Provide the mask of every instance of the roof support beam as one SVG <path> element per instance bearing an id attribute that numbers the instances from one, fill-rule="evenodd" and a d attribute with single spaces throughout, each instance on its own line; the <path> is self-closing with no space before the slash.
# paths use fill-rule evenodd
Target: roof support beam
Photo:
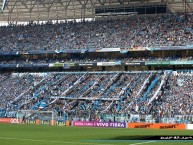
<path id="1" fill-rule="evenodd" d="M 167 8 L 171 13 L 175 13 L 174 12 L 172 8 L 170 2 L 169 4 L 169 0 L 167 0 Z"/>
<path id="2" fill-rule="evenodd" d="M 27 7 L 27 3 L 29 1 L 27 0 L 25 2 L 22 0 L 20 0 L 20 2 L 24 7 L 25 5 L 25 7 L 30 13 L 30 9 Z"/>

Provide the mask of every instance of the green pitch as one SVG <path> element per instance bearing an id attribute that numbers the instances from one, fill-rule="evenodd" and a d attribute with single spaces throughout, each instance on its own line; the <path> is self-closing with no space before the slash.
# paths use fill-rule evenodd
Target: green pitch
<path id="1" fill-rule="evenodd" d="M 135 137 L 141 135 L 141 136 L 148 135 L 193 135 L 193 131 L 184 131 L 176 130 L 178 131 L 171 130 L 167 130 L 133 129 L 122 129 L 100 128 L 95 128 L 73 127 L 55 126 L 51 126 L 21 125 L 16 125 L 0 124 L 0 145 L 184 145 L 184 144 L 188 145 L 192 145 L 193 141 L 179 142 L 181 141 L 164 141 L 140 140 L 135 140 L 133 141 L 129 140 L 125 140 L 129 137 Z"/>

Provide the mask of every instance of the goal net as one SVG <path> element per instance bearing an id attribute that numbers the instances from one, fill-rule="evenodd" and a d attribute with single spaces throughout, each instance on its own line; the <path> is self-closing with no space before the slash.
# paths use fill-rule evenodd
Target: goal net
<path id="1" fill-rule="evenodd" d="M 17 118 L 20 123 L 33 124 L 37 124 L 50 125 L 54 125 L 54 123 L 55 115 L 53 111 L 46 111 L 30 110 L 18 110 L 17 113 Z"/>

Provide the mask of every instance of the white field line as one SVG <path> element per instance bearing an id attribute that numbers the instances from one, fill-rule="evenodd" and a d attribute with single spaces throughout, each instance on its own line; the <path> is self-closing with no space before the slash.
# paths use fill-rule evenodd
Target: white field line
<path id="1" fill-rule="evenodd" d="M 47 140 L 43 140 L 31 139 L 15 138 L 0 137 L 0 139 L 11 140 L 27 141 L 40 142 L 56 143 L 67 144 L 74 144 L 78 145 L 76 144 L 87 145 L 100 145 L 100 144 L 88 143 L 73 142 L 58 141 L 50 140 L 52 141 Z M 102 144 L 103 145 L 112 145 L 110 144 Z"/>
<path id="2" fill-rule="evenodd" d="M 144 142 L 132 144 L 128 144 L 130 145 L 134 145 L 145 144 L 155 142 L 157 141 L 147 141 L 149 142 Z"/>

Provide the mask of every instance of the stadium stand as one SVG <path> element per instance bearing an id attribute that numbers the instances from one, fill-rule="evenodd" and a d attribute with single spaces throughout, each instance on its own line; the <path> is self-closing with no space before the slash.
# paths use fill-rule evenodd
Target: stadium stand
<path id="1" fill-rule="evenodd" d="M 48 63 L 81 63 L 85 63 L 102 62 L 109 62 L 113 61 L 113 62 L 117 61 L 121 61 L 126 63 L 133 62 L 151 61 L 185 61 L 189 61 L 193 60 L 193 58 L 192 56 L 186 57 L 175 57 L 177 56 L 171 57 L 153 57 L 149 56 L 139 57 L 133 57 L 128 55 L 124 55 L 126 56 L 111 58 L 94 58 L 88 57 L 84 58 L 84 59 L 77 56 L 77 57 L 73 59 L 74 58 L 68 59 L 64 57 L 64 58 L 53 59 L 55 58 L 34 59 L 28 59 L 30 58 L 22 59 L 16 59 L 12 58 L 1 61 L 0 60 L 0 64 L 32 64 L 41 63 L 39 64 Z"/>
<path id="2" fill-rule="evenodd" d="M 139 122 L 146 117 L 151 116 L 151 120 L 156 120 L 163 121 L 163 119 L 191 116 L 193 119 L 193 76 L 193 49 L 193 17 L 192 13 L 183 14 L 179 13 L 177 14 L 169 13 L 161 15 L 140 15 L 132 13 L 135 15 L 123 16 L 85 21 L 78 22 L 74 19 L 73 21 L 62 21 L 55 23 L 48 20 L 47 23 L 36 23 L 31 22 L 25 25 L 20 24 L 16 25 L 12 24 L 0 27 L 0 113 L 0 117 L 17 117 L 18 110 L 39 111 L 52 111 L 60 117 L 66 117 L 70 120 L 81 120 L 122 121 Z M 174 121 L 189 123 L 193 120 L 184 119 Z M 86 8 L 86 1 L 85 6 L 81 5 L 81 14 L 84 7 Z M 149 6 L 147 2 L 147 11 Z"/>
<path id="3" fill-rule="evenodd" d="M 141 17 L 134 16 L 123 19 L 107 20 L 102 20 L 86 22 L 74 22 L 51 24 L 30 24 L 26 26 L 22 25 L 14 26 L 10 26 L 0 27 L 0 49 L 5 52 L 12 51 L 35 50 L 53 50 L 76 49 L 101 48 L 131 48 L 136 46 L 141 47 L 169 46 L 181 46 L 192 45 L 193 37 L 192 23 L 193 19 L 192 15 L 188 15 L 188 19 L 185 19 L 184 15 L 168 15 L 159 17 L 155 16 L 151 16 Z"/>
<path id="4" fill-rule="evenodd" d="M 0 102 L 1 110 L 1 116 L 15 115 L 13 111 L 22 110 L 48 110 L 58 112 L 67 112 L 73 119 L 73 116 L 87 116 L 95 114 L 133 114 L 133 115 L 137 114 L 144 115 L 153 114 L 154 116 L 171 117 L 177 115 L 192 115 L 192 100 L 193 96 L 192 91 L 193 81 L 192 76 L 192 72 L 186 72 L 178 71 L 180 72 L 166 71 L 156 71 L 154 72 L 102 72 L 84 72 L 80 73 L 76 72 L 68 73 L 23 73 L 1 74 L 1 104 Z"/>

